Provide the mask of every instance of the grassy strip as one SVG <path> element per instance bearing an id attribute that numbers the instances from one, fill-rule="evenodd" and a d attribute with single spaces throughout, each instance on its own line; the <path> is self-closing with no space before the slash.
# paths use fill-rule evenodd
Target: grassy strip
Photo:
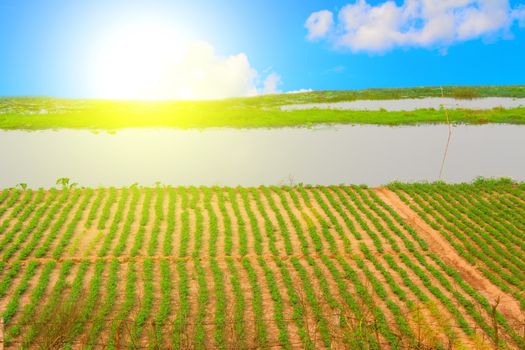
<path id="1" fill-rule="evenodd" d="M 5 211 L 7 207 L 3 206 L 4 203 L 9 196 L 9 195 L 11 192 L 11 190 L 9 189 L 2 189 L 4 190 L 0 191 L 0 216 Z"/>
<path id="2" fill-rule="evenodd" d="M 8 325 L 10 321 L 18 310 L 18 308 L 22 294 L 26 291 L 29 286 L 29 282 L 34 275 L 39 264 L 33 261 L 28 264 L 25 270 L 25 272 L 20 282 L 17 287 L 13 292 L 9 301 L 2 313 L 2 317 L 4 321 L 4 324 Z"/>
<path id="3" fill-rule="evenodd" d="M 293 254 L 293 248 L 292 244 L 291 235 L 287 225 L 281 212 L 277 206 L 273 198 L 272 193 L 268 187 L 262 187 L 259 189 L 265 197 L 271 210 L 274 214 L 277 220 L 279 231 L 283 237 L 286 254 L 289 255 Z M 308 243 L 304 239 L 303 235 L 301 242 L 303 252 L 307 253 L 308 249 Z M 260 208 L 262 212 L 266 211 L 264 206 Z M 259 195 L 256 189 L 254 194 Z"/>
<path id="4" fill-rule="evenodd" d="M 143 243 L 147 225 L 149 221 L 150 215 L 150 205 L 153 192 L 153 189 L 149 188 L 144 189 L 146 192 L 143 206 L 142 207 L 142 214 L 138 231 L 135 236 L 135 240 L 130 252 L 131 256 L 137 256 L 142 248 Z"/>
<path id="5" fill-rule="evenodd" d="M 31 214 L 35 207 L 35 203 L 37 203 L 37 199 L 41 200 L 41 198 L 33 198 L 34 191 L 30 189 L 25 191 L 24 195 L 18 205 L 14 206 L 7 219 L 2 220 L 2 224 L 0 226 L 0 234 L 3 234 L 8 227 L 9 227 L 10 222 L 17 217 L 17 221 L 11 231 L 15 232 L 20 229 L 25 219 Z M 39 191 L 40 194 L 44 191 Z"/>
<path id="6" fill-rule="evenodd" d="M 23 260 L 27 258 L 33 251 L 39 243 L 44 233 L 51 224 L 54 218 L 61 208 L 65 205 L 64 212 L 70 210 L 70 204 L 64 205 L 66 204 L 69 197 L 69 191 L 62 191 L 62 195 L 59 197 L 57 202 L 53 205 L 45 218 L 43 223 L 34 230 L 31 234 L 31 239 L 27 245 L 21 250 L 19 256 L 19 260 Z M 65 214 L 62 213 L 57 221 L 52 227 L 51 230 L 52 231 L 63 225 L 62 218 Z M 78 197 L 70 198 L 73 202 L 77 200 Z"/>
<path id="7" fill-rule="evenodd" d="M 109 190 L 109 196 L 102 210 L 97 226 L 98 229 L 101 230 L 105 229 L 106 223 L 109 218 L 111 208 L 116 201 L 117 194 L 117 190 L 115 188 L 111 187 Z"/>
<path id="8" fill-rule="evenodd" d="M 310 281 L 310 279 L 306 270 L 300 263 L 296 256 L 291 258 L 291 263 L 297 272 L 302 282 L 302 288 L 305 293 L 308 302 L 312 309 L 314 319 L 320 333 L 322 342 L 326 348 L 331 348 L 331 341 L 332 341 L 330 333 L 329 325 L 327 320 L 324 316 L 318 298 L 318 296 L 315 290 Z"/>
<path id="9" fill-rule="evenodd" d="M 163 208 L 164 192 L 162 189 L 158 188 L 156 190 L 155 214 L 155 218 L 148 247 L 148 255 L 155 255 L 158 245 L 159 236 L 160 230 L 160 225 L 164 218 Z"/>
<path id="10" fill-rule="evenodd" d="M 268 240 L 268 248 L 273 255 L 278 255 L 279 252 L 276 246 L 276 242 L 277 240 L 274 233 L 274 227 L 272 222 L 267 213 L 256 189 L 252 188 L 251 191 L 251 195 L 255 202 L 257 210 L 264 220 L 264 231 Z M 243 188 L 241 190 L 241 194 L 244 206 L 250 219 L 251 226 L 255 236 L 256 242 L 255 247 L 258 254 L 262 254 L 262 238 L 255 214 L 250 205 L 249 193 L 247 189 Z"/>
<path id="11" fill-rule="evenodd" d="M 133 309 L 136 305 L 137 301 L 136 285 L 137 279 L 137 274 L 134 260 L 130 260 L 128 263 L 128 269 L 126 278 L 126 282 L 124 294 L 124 301 L 117 315 L 115 320 L 113 320 L 108 341 L 108 349 L 121 348 L 119 343 L 125 335 L 125 325 L 129 323 L 128 317 Z"/>
<path id="12" fill-rule="evenodd" d="M 118 260 L 115 259 L 110 262 L 108 278 L 105 281 L 106 296 L 102 301 L 99 309 L 93 320 L 92 327 L 89 332 L 87 337 L 87 349 L 96 348 L 96 344 L 105 325 L 107 319 L 115 306 L 115 302 L 118 290 L 117 289 L 119 277 L 118 274 L 120 268 L 120 264 Z"/>
<path id="13" fill-rule="evenodd" d="M 143 296 L 141 300 L 140 310 L 138 312 L 136 316 L 134 316 L 134 327 L 131 334 L 132 344 L 138 344 L 145 324 L 150 314 L 153 307 L 153 298 L 154 300 L 153 291 L 154 287 L 153 282 L 153 260 L 149 259 L 145 259 L 143 263 L 144 283 L 144 287 Z"/>
<path id="14" fill-rule="evenodd" d="M 344 277 L 352 282 L 357 293 L 368 308 L 372 313 L 374 319 L 379 331 L 393 348 L 399 348 L 399 340 L 396 335 L 392 332 L 384 314 L 374 301 L 369 291 L 359 278 L 356 272 L 345 259 L 337 255 L 336 260 L 342 268 L 344 272 Z"/>
<path id="15" fill-rule="evenodd" d="M 4 196 L 5 205 L 1 207 L 0 208 L 0 218 L 3 218 L 2 217 L 8 209 L 13 207 L 15 204 L 20 198 L 23 192 L 22 190 L 14 189 L 15 190 L 7 189 L 3 191 L 3 194 L 11 194 L 12 195 L 8 197 L 7 195 Z M 2 223 L 2 225 L 7 225 L 6 223 Z"/>
<path id="16" fill-rule="evenodd" d="M 189 213 L 190 207 L 188 197 L 188 189 L 180 189 L 179 192 L 181 196 L 182 202 L 181 227 L 181 232 L 179 250 L 179 257 L 186 257 L 188 254 L 189 243 L 190 237 L 190 224 Z"/>
<path id="17" fill-rule="evenodd" d="M 194 347 L 196 349 L 205 349 L 206 347 L 205 338 L 206 340 L 206 329 L 204 324 L 207 313 L 207 307 L 209 299 L 209 291 L 206 279 L 206 272 L 203 267 L 199 259 L 195 259 L 193 260 L 196 272 L 196 277 L 198 284 L 198 288 L 197 297 L 198 305 L 197 314 L 195 320 Z"/>
<path id="18" fill-rule="evenodd" d="M 189 326 L 190 306 L 189 302 L 190 298 L 189 279 L 185 261 L 181 260 L 177 264 L 178 275 L 179 279 L 179 286 L 178 295 L 179 293 L 178 307 L 174 323 L 172 343 L 175 349 L 186 349 L 191 347 L 192 343 L 191 341 L 192 337 Z"/>
<path id="19" fill-rule="evenodd" d="M 222 231 L 224 234 L 224 255 L 231 256 L 233 248 L 233 234 L 231 218 L 228 214 L 225 204 L 226 198 L 223 192 L 223 189 L 218 189 L 214 191 L 217 197 L 217 202 L 224 226 Z"/>
<path id="20" fill-rule="evenodd" d="M 248 275 L 249 283 L 251 287 L 253 296 L 252 305 L 255 317 L 254 321 L 255 333 L 255 343 L 257 348 L 265 348 L 268 343 L 268 336 L 266 327 L 264 323 L 264 319 L 265 311 L 263 308 L 262 297 L 262 291 L 260 285 L 258 281 L 257 273 L 251 264 L 249 258 L 243 258 L 241 262 Z"/>
<path id="21" fill-rule="evenodd" d="M 52 261 L 46 264 L 35 287 L 32 291 L 29 303 L 23 306 L 19 320 L 16 324 L 9 328 L 5 337 L 6 342 L 8 343 L 22 333 L 22 327 L 30 322 L 36 313 L 38 306 L 42 304 L 41 300 L 45 293 L 49 285 L 51 273 L 56 268 L 56 262 Z"/>
<path id="22" fill-rule="evenodd" d="M 61 265 L 59 275 L 49 297 L 47 298 L 46 303 L 39 312 L 37 315 L 33 315 L 34 319 L 26 333 L 24 335 L 23 342 L 26 344 L 31 344 L 35 338 L 41 333 L 45 332 L 45 325 L 52 320 L 55 311 L 60 305 L 64 297 L 64 290 L 69 286 L 66 279 L 70 272 L 73 266 L 73 261 L 66 261 Z"/>
<path id="23" fill-rule="evenodd" d="M 70 223 L 67 227 L 66 230 L 62 235 L 60 239 L 52 253 L 53 258 L 57 259 L 61 257 L 65 249 L 70 242 L 71 238 L 75 233 L 76 228 L 82 217 L 84 211 L 87 206 L 93 195 L 93 190 L 87 190 L 84 197 Z"/>
<path id="24" fill-rule="evenodd" d="M 168 192 L 169 201 L 168 203 L 167 226 L 164 239 L 163 246 L 163 253 L 167 256 L 172 255 L 173 251 L 173 237 L 175 229 L 175 217 L 176 201 L 176 197 L 175 190 L 169 187 Z"/>
<path id="25" fill-rule="evenodd" d="M 172 307 L 171 299 L 172 287 L 170 265 L 167 260 L 160 260 L 160 272 L 161 276 L 160 285 L 160 289 L 161 293 L 159 310 L 155 318 L 155 337 L 154 341 L 150 342 L 157 348 L 161 348 L 164 344 L 163 338 L 163 334 L 162 330 L 165 323 L 170 314 Z"/>
<path id="26" fill-rule="evenodd" d="M 11 245 L 7 247 L 3 255 L 2 260 L 6 261 L 10 259 L 12 256 L 20 247 L 26 240 L 36 229 L 40 221 L 44 216 L 47 210 L 51 208 L 51 203 L 56 199 L 57 193 L 56 191 L 50 194 L 46 200 L 47 201 L 42 201 L 40 206 L 37 210 L 35 214 L 27 224 L 17 238 Z M 0 250 L 4 247 L 5 243 L 12 239 L 8 231 L 0 243 Z M 18 226 L 14 225 L 13 230 Z"/>
<path id="27" fill-rule="evenodd" d="M 123 226 L 122 231 L 119 237 L 117 244 L 113 250 L 113 255 L 118 256 L 122 254 L 126 248 L 128 242 L 128 238 L 131 233 L 132 225 L 135 220 L 135 214 L 137 205 L 139 201 L 140 195 L 140 191 L 133 187 L 131 201 L 127 210 L 127 216 Z M 126 199 L 123 193 L 120 199 L 117 210 L 112 225 L 112 230 L 114 230 L 114 235 L 118 228 L 120 221 L 122 217 Z M 108 253 L 111 245 L 112 237 L 109 239 L 105 240 L 109 243 L 104 243 L 103 247 L 98 255 L 102 256 Z"/>
<path id="28" fill-rule="evenodd" d="M 227 349 L 228 347 L 226 341 L 226 335 L 225 331 L 227 319 L 226 317 L 227 299 L 224 283 L 224 274 L 218 264 L 216 259 L 211 259 L 210 264 L 213 276 L 214 284 L 214 293 L 216 301 L 215 310 L 215 317 L 214 321 L 215 325 L 215 344 L 218 349 Z"/>
<path id="29" fill-rule="evenodd" d="M 34 130 L 40 129 L 65 128 L 112 129 L 138 127 L 171 127 L 184 129 L 191 128 L 226 127 L 242 128 L 265 127 L 304 126 L 321 123 L 334 123 L 404 125 L 423 123 L 446 123 L 442 110 L 426 109 L 393 112 L 381 111 L 361 111 L 318 109 L 287 111 L 281 111 L 278 107 L 285 104 L 349 101 L 357 99 L 396 99 L 408 97 L 418 98 L 424 96 L 441 97 L 441 89 L 433 88 L 399 89 L 375 89 L 356 91 L 323 91 L 299 94 L 292 94 L 230 99 L 215 101 L 162 101 L 158 102 L 78 100 L 31 98 L 23 98 L 7 100 L 7 105 L 14 104 L 10 109 L 0 113 L 0 128 Z M 452 122 L 477 124 L 485 122 L 525 124 L 524 108 L 505 109 L 495 108 L 490 110 L 470 110 L 458 109 L 449 111 L 449 118 Z M 445 96 L 464 98 L 491 96 L 501 96 L 501 91 L 505 91 L 504 96 L 524 96 L 523 87 L 446 87 Z M 48 114 L 28 113 L 32 111 L 37 112 L 43 108 L 47 110 Z M 68 111 L 58 110 L 58 106 L 68 105 Z"/>
<path id="30" fill-rule="evenodd" d="M 3 276 L 1 281 L 0 282 L 0 298 L 4 296 L 11 285 L 11 283 L 13 280 L 17 275 L 22 267 L 22 263 L 19 261 L 17 261 L 7 269 L 6 273 Z"/>
<path id="31" fill-rule="evenodd" d="M 294 231 L 298 238 L 301 243 L 302 252 L 307 255 L 309 251 L 309 243 L 300 222 L 295 215 L 285 195 L 285 191 L 278 187 L 271 187 L 272 191 L 278 195 L 279 200 L 285 211 L 294 228 Z M 315 251 L 318 252 L 322 251 L 323 245 L 321 240 L 314 225 L 312 230 L 308 231 L 310 233 Z"/>
<path id="32" fill-rule="evenodd" d="M 279 346 L 284 349 L 291 349 L 291 346 L 288 333 L 287 326 L 284 314 L 284 308 L 283 301 L 280 290 L 272 270 L 268 265 L 266 261 L 262 257 L 258 257 L 258 262 L 262 269 L 263 269 L 267 284 L 268 287 L 272 296 L 273 303 L 274 319 L 277 325 L 279 332 L 278 336 L 279 342 Z"/>
<path id="33" fill-rule="evenodd" d="M 85 223 L 85 228 L 91 228 L 94 220 L 95 220 L 98 213 L 98 211 L 106 194 L 106 190 L 104 189 L 98 189 L 97 191 L 96 189 L 97 195 L 95 199 L 90 208 L 89 213 L 87 219 Z"/>
<path id="34" fill-rule="evenodd" d="M 330 188 L 322 187 L 318 190 L 324 194 L 330 205 L 330 207 L 322 200 L 317 200 L 325 212 L 328 213 L 332 211 L 332 207 L 344 221 L 347 228 L 351 232 L 355 239 L 360 240 L 362 239 L 362 235 L 356 228 L 351 218 L 358 220 L 358 218 L 355 211 L 351 205 L 344 196 L 342 196 L 334 190 L 333 192 L 328 189 Z M 313 190 L 314 196 L 320 199 L 322 198 L 317 190 Z M 348 216 L 348 210 L 352 214 Z M 334 216 L 332 220 L 336 220 Z"/>
<path id="35" fill-rule="evenodd" d="M 102 260 L 98 260 L 95 264 L 95 270 L 89 288 L 85 297 L 85 302 L 84 306 L 79 315 L 78 319 L 75 323 L 73 330 L 71 332 L 71 342 L 79 335 L 80 335 L 86 323 L 89 319 L 94 313 L 94 311 L 98 304 L 100 295 L 100 290 L 103 280 L 103 273 L 106 266 L 106 262 Z"/>
<path id="36" fill-rule="evenodd" d="M 337 248 L 335 239 L 331 233 L 329 228 L 333 227 L 336 232 L 343 245 L 345 253 L 351 253 L 351 244 L 341 225 L 327 207 L 325 202 L 321 199 L 317 192 L 311 190 L 308 192 L 314 192 L 314 202 L 319 205 L 324 214 L 329 218 L 329 222 L 326 221 L 312 203 L 308 193 L 301 185 L 298 190 L 307 207 L 314 216 L 319 222 L 321 226 L 321 231 L 323 235 L 328 242 L 332 253 L 336 252 L 338 248 Z M 309 222 L 308 226 L 312 226 L 311 220 L 303 212 L 303 217 Z M 295 191 L 290 191 L 292 198 L 297 197 Z"/>
<path id="37" fill-rule="evenodd" d="M 243 256 L 248 254 L 248 237 L 246 229 L 246 223 L 244 219 L 241 214 L 240 209 L 239 203 L 237 199 L 237 192 L 239 191 L 229 188 L 228 191 L 229 198 L 236 220 L 238 229 L 239 241 L 239 255 Z M 262 249 L 261 242 L 260 232 L 254 233 L 255 238 L 256 240 L 254 244 L 256 245 L 255 250 L 259 252 L 259 255 Z M 259 236 L 256 235 L 259 233 Z"/>
<path id="38" fill-rule="evenodd" d="M 68 218 L 69 214 L 81 196 L 82 190 L 74 190 L 72 197 L 67 203 L 63 209 L 59 217 L 52 227 L 50 231 L 42 245 L 39 247 L 35 253 L 35 257 L 39 258 L 43 257 L 47 253 L 53 242 L 59 235 L 62 228 L 65 224 Z"/>
<path id="39" fill-rule="evenodd" d="M 231 335 L 232 343 L 231 345 L 243 349 L 246 347 L 245 331 L 246 329 L 244 319 L 245 303 L 245 299 L 238 271 L 232 258 L 228 257 L 226 261 L 230 275 L 230 282 L 232 286 L 234 297 L 232 324 Z"/>
<path id="40" fill-rule="evenodd" d="M 192 256 L 197 257 L 202 254 L 203 237 L 204 227 L 204 217 L 202 207 L 195 205 L 194 209 L 195 219 L 194 245 Z M 194 189 L 194 197 L 195 201 L 199 200 L 201 191 Z"/>
<path id="41" fill-rule="evenodd" d="M 98 254 L 98 256 L 102 257 L 107 255 L 111 247 L 112 242 L 117 234 L 122 217 L 123 216 L 128 196 L 128 189 L 123 189 L 121 194 L 118 199 L 117 208 L 111 224 L 109 230 L 105 236 L 104 240 Z"/>
<path id="42" fill-rule="evenodd" d="M 299 335 L 301 339 L 304 349 L 315 349 L 315 345 L 312 339 L 312 335 L 309 330 L 304 317 L 306 313 L 300 298 L 297 292 L 297 287 L 292 279 L 290 274 L 284 262 L 277 258 L 273 258 L 278 267 L 292 307 L 292 318 L 297 326 Z"/>

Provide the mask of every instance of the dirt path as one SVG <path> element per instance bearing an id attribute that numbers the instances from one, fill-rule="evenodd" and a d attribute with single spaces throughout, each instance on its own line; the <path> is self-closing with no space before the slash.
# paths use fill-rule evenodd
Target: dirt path
<path id="1" fill-rule="evenodd" d="M 511 296 L 507 294 L 494 285 L 481 274 L 475 267 L 471 265 L 457 253 L 455 249 L 439 233 L 431 227 L 423 220 L 393 192 L 385 188 L 377 188 L 375 191 L 383 201 L 395 209 L 404 220 L 413 227 L 416 231 L 425 241 L 431 250 L 436 253 L 449 265 L 455 268 L 467 282 L 482 293 L 490 302 L 494 302 L 498 298 L 500 298 L 500 305 L 499 309 L 505 316 L 515 320 L 520 320 L 522 316 L 519 303 Z"/>

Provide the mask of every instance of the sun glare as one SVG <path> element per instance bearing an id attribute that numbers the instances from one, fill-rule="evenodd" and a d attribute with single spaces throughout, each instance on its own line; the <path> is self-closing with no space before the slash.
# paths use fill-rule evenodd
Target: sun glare
<path id="1" fill-rule="evenodd" d="M 169 98 L 172 93 L 168 83 L 170 74 L 173 68 L 181 58 L 185 47 L 185 42 L 180 33 L 171 26 L 156 19 L 149 19 L 145 21 L 131 21 L 116 26 L 104 37 L 96 59 L 95 75 L 97 95 L 104 98 L 125 99 L 160 99 Z"/>

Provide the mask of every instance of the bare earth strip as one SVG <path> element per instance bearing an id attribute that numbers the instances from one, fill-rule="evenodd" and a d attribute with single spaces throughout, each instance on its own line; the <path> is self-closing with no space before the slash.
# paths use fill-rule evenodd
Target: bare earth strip
<path id="1" fill-rule="evenodd" d="M 521 319 L 520 305 L 514 298 L 506 293 L 486 279 L 483 276 L 475 267 L 471 265 L 457 253 L 455 249 L 436 231 L 425 222 L 410 208 L 406 204 L 402 202 L 396 194 L 389 190 L 384 188 L 379 188 L 376 191 L 380 198 L 395 209 L 400 215 L 405 220 L 417 231 L 429 246 L 430 249 L 436 253 L 448 264 L 458 270 L 462 277 L 475 288 L 484 294 L 487 299 L 493 301 L 500 297 L 500 311 L 506 316 L 516 320 Z"/>

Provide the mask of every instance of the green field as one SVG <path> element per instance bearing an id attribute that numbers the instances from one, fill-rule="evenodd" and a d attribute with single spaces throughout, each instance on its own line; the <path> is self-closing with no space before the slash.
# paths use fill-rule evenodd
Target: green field
<path id="1" fill-rule="evenodd" d="M 352 101 L 358 99 L 392 99 L 430 97 L 441 97 L 441 89 L 437 87 L 422 87 L 420 88 L 375 89 L 348 91 L 323 91 L 292 94 L 268 95 L 246 98 L 237 98 L 213 101 L 120 101 L 67 99 L 36 97 L 0 98 L 0 129 L 19 129 L 32 130 L 56 128 L 116 129 L 131 127 L 169 127 L 185 129 L 193 128 L 227 127 L 242 128 L 300 126 L 309 126 L 328 123 L 398 125 L 409 125 L 427 123 L 446 123 L 443 110 L 425 109 L 407 112 L 328 110 L 309 110 L 281 111 L 279 107 L 283 105 L 324 102 Z M 449 111 L 450 120 L 455 123 L 477 124 L 494 123 L 525 124 L 525 108 L 504 109 L 496 108 L 489 110 L 455 110 Z M 445 97 L 468 99 L 479 97 L 525 97 L 525 86 L 444 87 Z"/>
<path id="2" fill-rule="evenodd" d="M 272 348 L 343 349 L 522 349 L 525 344 L 523 329 L 525 301 L 525 184 L 502 180 L 480 180 L 470 184 L 396 184 L 374 189 L 356 186 L 308 186 L 247 188 L 199 187 L 112 188 L 6 189 L 0 192 L 0 302 L 7 346 L 47 349 L 65 348 L 236 349 Z"/>

